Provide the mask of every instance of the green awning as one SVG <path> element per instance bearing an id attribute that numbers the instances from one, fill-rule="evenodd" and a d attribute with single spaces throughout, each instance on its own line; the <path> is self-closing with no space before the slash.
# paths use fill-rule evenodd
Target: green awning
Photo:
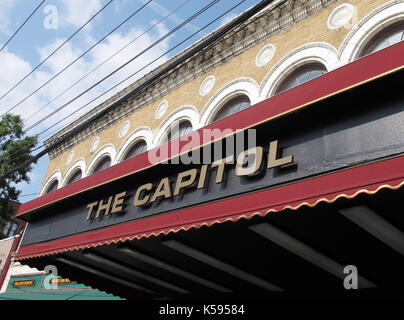
<path id="1" fill-rule="evenodd" d="M 29 291 L 7 292 L 0 294 L 0 300 L 126 300 L 121 298 L 96 289 L 84 290 L 51 290 L 36 292 Z"/>

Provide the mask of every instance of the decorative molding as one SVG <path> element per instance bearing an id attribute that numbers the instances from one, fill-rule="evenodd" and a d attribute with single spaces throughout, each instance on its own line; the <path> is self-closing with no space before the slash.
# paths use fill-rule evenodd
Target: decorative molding
<path id="1" fill-rule="evenodd" d="M 327 25 L 328 29 L 333 30 L 339 29 L 340 28 L 344 26 L 351 20 L 354 15 L 356 9 L 353 5 L 348 3 L 345 3 L 338 6 L 332 11 L 328 17 L 327 21 Z"/>
<path id="2" fill-rule="evenodd" d="M 153 143 L 153 135 L 152 130 L 148 127 L 144 126 L 139 128 L 138 128 L 129 135 L 122 144 L 118 150 L 116 154 L 116 163 L 117 163 L 121 162 L 124 157 L 131 147 L 136 143 L 141 140 L 145 141 L 147 146 L 148 151 L 151 147 Z"/>
<path id="3" fill-rule="evenodd" d="M 199 129 L 200 125 L 200 117 L 199 112 L 194 106 L 186 105 L 187 106 L 182 106 L 173 111 L 170 115 L 168 115 L 155 131 L 155 133 L 153 141 L 152 148 L 157 147 L 162 144 L 166 135 L 168 131 L 172 125 L 183 120 L 188 120 L 192 124 L 193 130 Z"/>
<path id="4" fill-rule="evenodd" d="M 38 196 L 42 196 L 49 187 L 55 180 L 58 181 L 58 188 L 62 187 L 61 186 L 62 177 L 62 173 L 61 170 L 57 169 L 58 170 L 53 171 L 44 181 L 40 189 L 40 191 L 38 194 Z"/>
<path id="5" fill-rule="evenodd" d="M 329 5 L 338 0 L 308 0 L 303 4 L 294 5 L 291 11 L 287 10 L 284 2 L 280 1 L 276 2 L 276 6 L 269 5 L 269 7 L 242 24 L 232 32 L 226 35 L 211 48 L 207 52 L 203 51 L 186 60 L 166 77 L 163 81 L 157 81 L 146 89 L 136 95 L 131 97 L 104 116 L 96 120 L 74 136 L 68 139 L 50 151 L 49 155 L 51 159 L 84 140 L 111 126 L 117 121 L 123 119 L 137 110 L 162 98 L 167 94 L 188 82 L 197 78 L 209 72 L 213 69 L 223 64 L 254 46 L 267 40 L 275 34 Z M 59 138 L 88 119 L 102 111 L 129 92 L 167 66 L 200 43 L 197 42 L 169 60 L 162 65 L 119 92 L 72 123 L 50 138 L 45 141 L 45 145 L 49 146 Z"/>
<path id="6" fill-rule="evenodd" d="M 72 149 L 68 155 L 66 159 L 66 165 L 69 165 L 70 164 L 72 160 L 74 155 L 74 151 Z"/>
<path id="7" fill-rule="evenodd" d="M 211 123 L 212 120 L 226 102 L 235 97 L 241 95 L 246 95 L 250 100 L 252 106 L 259 101 L 259 87 L 255 80 L 247 77 L 243 77 L 234 80 L 230 82 L 221 88 L 211 97 L 202 110 L 201 115 L 200 127 L 203 127 Z"/>
<path id="8" fill-rule="evenodd" d="M 64 175 L 60 185 L 63 186 L 65 186 L 67 182 L 78 169 L 80 169 L 82 173 L 82 178 L 86 177 L 85 176 L 86 170 L 86 162 L 84 158 L 79 158 L 71 165 Z"/>
<path id="9" fill-rule="evenodd" d="M 168 108 L 168 104 L 167 100 L 164 100 L 160 102 L 155 111 L 155 119 L 159 119 L 164 116 Z"/>
<path id="10" fill-rule="evenodd" d="M 93 156 L 88 165 L 86 169 L 85 176 L 86 176 L 90 175 L 93 169 L 103 157 L 107 155 L 110 156 L 111 160 L 111 166 L 116 164 L 116 149 L 114 145 L 112 144 L 106 144 L 98 150 L 96 154 Z"/>
<path id="11" fill-rule="evenodd" d="M 98 147 L 100 140 L 99 136 L 98 136 L 94 138 L 91 144 L 90 149 L 90 153 L 94 153 L 95 151 Z"/>
<path id="12" fill-rule="evenodd" d="M 119 136 L 120 138 L 124 137 L 127 133 L 130 127 L 130 123 L 131 124 L 129 120 L 126 121 L 122 124 L 119 132 Z"/>
<path id="13" fill-rule="evenodd" d="M 266 45 L 260 49 L 256 56 L 255 63 L 257 67 L 262 67 L 269 63 L 271 61 L 275 54 L 276 50 L 275 46 L 272 44 L 268 44 Z"/>
<path id="14" fill-rule="evenodd" d="M 200 86 L 199 91 L 199 95 L 202 96 L 206 96 L 213 88 L 215 84 L 215 80 L 216 80 L 215 76 L 211 75 L 204 79 L 204 80 Z"/>
<path id="15" fill-rule="evenodd" d="M 292 72 L 306 63 L 317 62 L 323 64 L 328 72 L 339 65 L 338 52 L 336 48 L 329 44 L 324 42 L 312 42 L 299 47 L 289 53 L 283 57 L 274 65 L 261 82 L 260 89 L 260 101 L 264 100 L 274 95 L 281 82 Z"/>
<path id="16" fill-rule="evenodd" d="M 369 42 L 377 33 L 396 22 L 404 20 L 404 0 L 392 0 L 373 10 L 360 20 L 350 31 L 342 43 L 339 49 L 340 58 L 342 65 L 353 61 L 360 57 L 360 54 Z"/>

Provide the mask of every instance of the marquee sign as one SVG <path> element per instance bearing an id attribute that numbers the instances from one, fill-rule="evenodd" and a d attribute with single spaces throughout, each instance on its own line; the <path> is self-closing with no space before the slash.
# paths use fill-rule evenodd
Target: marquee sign
<path id="1" fill-rule="evenodd" d="M 161 179 L 157 186 L 150 182 L 144 184 L 137 188 L 133 198 L 133 206 L 140 206 L 145 207 L 161 199 L 168 199 L 174 197 L 178 197 L 183 190 L 192 188 L 201 189 L 205 188 L 207 177 L 208 167 L 216 169 L 214 179 L 216 184 L 220 184 L 224 181 L 226 165 L 234 162 L 235 156 L 229 156 L 215 161 L 210 165 L 206 164 L 201 166 L 199 169 L 195 168 L 180 172 L 176 175 L 175 184 L 171 186 L 169 178 L 165 177 Z M 272 141 L 269 145 L 269 150 L 265 167 L 267 169 L 263 169 L 263 147 L 254 147 L 242 152 L 237 156 L 235 168 L 235 175 L 240 177 L 245 176 L 253 176 L 261 171 L 265 174 L 265 170 L 292 163 L 294 158 L 290 155 L 282 158 L 277 158 L 278 150 L 278 141 Z M 108 201 L 101 200 L 92 202 L 87 205 L 88 210 L 86 220 L 98 219 L 109 214 L 120 213 L 124 210 L 125 200 L 129 195 L 127 191 L 124 191 L 108 197 Z"/>
<path id="2" fill-rule="evenodd" d="M 70 193 L 66 198 L 60 197 L 58 201 L 36 209 L 28 218 L 29 222 L 21 247 L 45 242 L 92 231 L 168 213 L 174 213 L 198 206 L 268 189 L 375 161 L 404 153 L 404 94 L 398 87 L 404 71 L 398 71 L 376 81 L 372 81 L 354 88 L 312 103 L 310 107 L 286 113 L 270 121 L 256 122 L 237 134 L 246 135 L 247 128 L 256 130 L 256 143 L 254 147 L 247 147 L 229 154 L 224 153 L 212 158 L 211 162 L 167 164 L 161 163 L 155 165 L 140 167 L 136 161 L 144 161 L 141 155 L 79 181 L 76 185 L 83 189 L 86 181 L 102 181 L 96 185 L 86 185 L 84 191 L 73 192 L 74 185 L 66 186 Z M 313 81 L 317 86 L 308 83 L 260 103 L 233 116 L 222 120 L 222 124 L 228 123 L 235 133 L 237 123 L 251 114 L 253 119 L 272 109 L 289 108 L 295 99 L 318 92 L 320 85 L 333 87 L 334 81 L 344 79 L 348 68 L 354 77 L 357 73 L 352 71 L 371 60 L 372 56 L 341 69 L 329 73 Z M 224 137 L 210 144 L 197 146 L 203 151 L 215 143 L 225 145 L 229 139 Z M 308 197 L 313 195 L 307 189 Z"/>

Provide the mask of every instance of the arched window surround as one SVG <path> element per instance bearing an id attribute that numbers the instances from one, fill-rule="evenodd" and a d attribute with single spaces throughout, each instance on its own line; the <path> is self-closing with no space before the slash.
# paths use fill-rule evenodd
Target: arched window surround
<path id="1" fill-rule="evenodd" d="M 250 107 L 251 106 L 251 102 L 247 95 L 243 94 L 239 94 L 237 95 L 233 95 L 218 108 L 217 109 L 212 119 L 212 123 L 218 121 L 234 114 Z M 241 110 L 235 111 L 231 109 L 233 109 L 241 104 L 246 104 L 247 102 L 248 106 L 244 105 L 244 106 Z M 225 113 L 223 112 L 228 111 L 230 110 L 230 112 L 227 112 L 228 114 L 224 116 L 219 114 Z"/>
<path id="2" fill-rule="evenodd" d="M 105 155 L 99 159 L 90 172 L 90 175 L 97 173 L 111 167 L 112 160 L 110 156 L 109 155 Z"/>
<path id="3" fill-rule="evenodd" d="M 201 113 L 201 127 L 209 125 L 223 106 L 232 99 L 238 96 L 243 95 L 247 96 L 250 101 L 251 106 L 255 104 L 260 101 L 259 92 L 259 86 L 255 80 L 247 77 L 243 77 L 234 80 L 228 83 L 224 86 L 219 89 L 209 100 L 205 105 Z"/>
<path id="4" fill-rule="evenodd" d="M 109 156 L 111 160 L 111 162 L 110 166 L 112 166 L 116 164 L 116 150 L 114 145 L 110 144 L 106 144 L 98 150 L 98 151 L 93 157 L 89 163 L 86 170 L 86 176 L 93 174 L 93 171 L 99 163 L 101 161 L 102 161 L 105 156 Z"/>
<path id="5" fill-rule="evenodd" d="M 338 67 L 339 65 L 338 53 L 336 48 L 329 44 L 324 42 L 310 42 L 293 50 L 278 61 L 271 69 L 264 78 L 260 85 L 261 100 L 264 100 L 275 95 L 282 82 L 291 74 L 296 70 L 307 64 L 316 63 L 323 65 L 328 72 Z"/>
<path id="6" fill-rule="evenodd" d="M 364 17 L 351 29 L 339 48 L 341 64 L 349 63 L 361 57 L 361 55 L 371 40 L 381 31 L 396 23 L 404 20 L 404 2 L 398 2 L 393 0 L 384 4 L 373 10 Z"/>
<path id="7" fill-rule="evenodd" d="M 360 57 L 362 57 L 380 50 L 385 49 L 383 48 L 377 50 L 375 49 L 379 46 L 388 39 L 390 39 L 392 35 L 398 33 L 397 35 L 401 38 L 398 42 L 400 42 L 404 40 L 403 36 L 404 34 L 404 20 L 400 21 L 392 24 L 380 31 L 371 39 L 368 42 L 363 49 L 360 54 Z M 396 43 L 391 43 L 393 44 L 387 45 L 389 46 L 394 44 Z"/>
<path id="8" fill-rule="evenodd" d="M 86 162 L 84 158 L 80 158 L 76 160 L 71 164 L 71 165 L 64 175 L 63 178 L 61 185 L 62 186 L 66 186 L 68 182 L 77 171 L 77 170 L 81 170 L 82 174 L 81 179 L 85 177 L 86 167 Z"/>
<path id="9" fill-rule="evenodd" d="M 146 142 L 147 148 L 148 151 L 152 146 L 153 140 L 153 134 L 150 128 L 145 126 L 138 128 L 135 130 L 130 134 L 128 136 L 118 149 L 116 157 L 117 163 L 122 162 L 127 153 L 133 145 L 137 143 L 142 140 Z"/>
<path id="10" fill-rule="evenodd" d="M 45 195 L 48 189 L 55 180 L 58 181 L 58 188 L 60 188 L 62 179 L 62 174 L 60 169 L 53 171 L 48 177 L 43 184 L 38 195 L 38 196 L 42 196 Z"/>
<path id="11" fill-rule="evenodd" d="M 291 71 L 285 78 L 280 81 L 278 86 L 273 94 L 278 94 L 284 91 L 286 91 L 304 83 L 314 79 L 320 74 L 321 75 L 327 72 L 326 68 L 323 64 L 316 62 L 312 62 L 310 63 L 306 63 Z M 305 81 L 301 81 L 298 83 L 291 83 L 297 78 L 302 77 L 307 75 L 309 78 Z M 317 74 L 314 77 L 313 74 Z"/>
<path id="12" fill-rule="evenodd" d="M 156 134 L 155 134 L 153 143 L 153 147 L 157 147 L 164 143 L 167 135 L 172 125 L 174 125 L 183 121 L 189 121 L 192 126 L 192 130 L 194 131 L 200 128 L 199 113 L 197 109 L 193 106 L 187 105 L 178 108 L 164 119 L 163 121 L 156 130 Z"/>

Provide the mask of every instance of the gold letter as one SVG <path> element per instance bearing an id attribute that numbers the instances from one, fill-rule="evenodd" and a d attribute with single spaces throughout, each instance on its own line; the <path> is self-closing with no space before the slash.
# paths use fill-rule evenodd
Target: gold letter
<path id="1" fill-rule="evenodd" d="M 267 169 L 271 168 L 294 162 L 293 161 L 293 157 L 291 155 L 280 159 L 276 159 L 277 155 L 278 144 L 278 140 L 270 142 L 270 143 Z"/>
<path id="2" fill-rule="evenodd" d="M 203 165 L 201 168 L 200 175 L 197 187 L 197 189 L 200 189 L 204 187 L 206 178 L 207 170 L 208 165 Z"/>
<path id="3" fill-rule="evenodd" d="M 96 202 L 91 203 L 87 205 L 87 207 L 89 210 L 88 209 L 88 214 L 86 220 L 90 220 L 90 219 L 92 215 L 93 208 L 98 204 L 97 200 Z"/>
<path id="4" fill-rule="evenodd" d="M 168 177 L 166 177 L 161 180 L 151 200 L 151 202 L 154 202 L 159 196 L 163 196 L 166 198 L 171 197 L 171 189 Z"/>
<path id="5" fill-rule="evenodd" d="M 231 156 L 224 158 L 213 162 L 211 167 L 218 167 L 217 172 L 216 180 L 216 184 L 221 183 L 223 179 L 224 169 L 226 163 L 232 162 L 234 158 L 235 157 Z"/>
<path id="6" fill-rule="evenodd" d="M 99 217 L 100 213 L 104 208 L 105 210 L 104 216 L 105 214 L 105 216 L 109 214 L 109 211 L 112 200 L 112 196 L 111 195 L 108 199 L 108 202 L 104 204 L 102 199 L 99 201 L 99 205 L 97 210 L 96 217 L 97 218 Z"/>
<path id="7" fill-rule="evenodd" d="M 152 185 L 150 182 L 139 187 L 135 195 L 134 202 L 133 201 L 134 206 L 140 206 L 145 205 L 148 201 L 150 196 L 148 195 L 143 198 L 144 199 L 139 199 L 140 193 L 144 190 L 150 190 L 152 189 Z"/>
<path id="8" fill-rule="evenodd" d="M 197 170 L 195 169 L 190 169 L 190 170 L 179 173 L 177 179 L 174 192 L 174 196 L 178 195 L 179 194 L 181 189 L 191 185 L 195 181 Z M 189 179 L 184 181 L 183 180 L 184 176 L 185 177 L 189 175 Z"/>
<path id="9" fill-rule="evenodd" d="M 241 176 L 248 175 L 255 173 L 260 167 L 262 162 L 263 148 L 261 147 L 255 147 L 240 153 L 237 159 L 237 162 L 235 172 L 237 176 Z M 248 154 L 254 154 L 254 161 L 253 165 L 246 168 L 243 167 L 244 161 L 244 160 Z"/>
<path id="10" fill-rule="evenodd" d="M 111 210 L 111 213 L 116 213 L 121 211 L 122 209 L 122 205 L 124 201 L 124 196 L 126 196 L 126 191 L 123 192 L 115 195 L 113 203 Z"/>

